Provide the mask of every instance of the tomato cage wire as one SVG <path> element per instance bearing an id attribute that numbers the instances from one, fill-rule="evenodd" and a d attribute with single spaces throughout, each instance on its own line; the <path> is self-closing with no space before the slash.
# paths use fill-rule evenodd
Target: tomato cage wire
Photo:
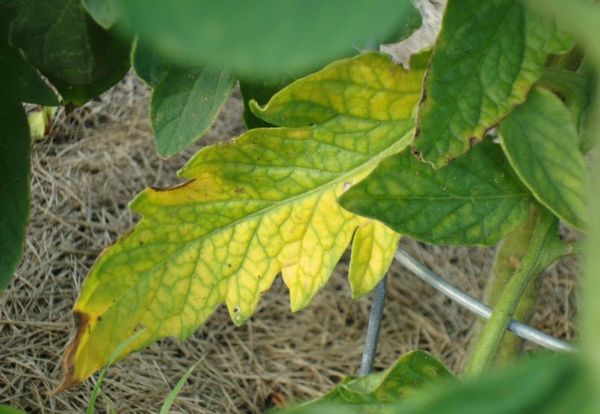
<path id="1" fill-rule="evenodd" d="M 429 269 L 402 249 L 397 249 L 394 256 L 397 262 L 414 275 L 471 312 L 484 319 L 489 319 L 492 313 L 491 308 L 448 282 Z M 385 276 L 378 284 L 374 290 L 372 304 L 369 316 L 366 338 L 359 371 L 359 375 L 366 375 L 372 370 L 378 342 L 386 292 L 387 276 Z M 545 348 L 563 352 L 572 352 L 576 349 L 572 344 L 565 342 L 515 320 L 511 320 L 507 328 L 511 332 L 526 340 L 530 341 Z"/>

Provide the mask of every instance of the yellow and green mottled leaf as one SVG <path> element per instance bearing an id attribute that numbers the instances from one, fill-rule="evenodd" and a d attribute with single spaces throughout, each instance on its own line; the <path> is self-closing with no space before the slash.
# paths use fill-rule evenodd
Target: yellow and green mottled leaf
<path id="1" fill-rule="evenodd" d="M 354 298 L 359 297 L 371 291 L 386 272 L 393 259 L 393 255 L 397 247 L 400 235 L 377 221 L 373 221 L 363 225 L 356 231 L 352 248 L 350 265 L 349 270 L 349 280 Z"/>
<path id="2" fill-rule="evenodd" d="M 136 228 L 103 253 L 88 276 L 74 310 L 79 319 L 77 334 L 66 355 L 63 388 L 82 380 L 105 364 L 113 349 L 140 326 L 147 331 L 123 355 L 164 336 L 184 338 L 193 333 L 212 313 L 219 304 L 226 303 L 234 323 L 241 324 L 252 315 L 262 292 L 266 292 L 279 272 L 289 289 L 292 311 L 304 307 L 327 280 L 358 227 L 373 225 L 371 220 L 357 216 L 341 208 L 336 200 L 349 186 L 363 178 L 385 157 L 401 150 L 409 144 L 414 128 L 413 110 L 419 100 L 425 59 L 416 59 L 410 72 L 396 65 L 387 56 L 371 53 L 333 63 L 317 73 L 295 82 L 274 96 L 265 108 L 255 108 L 268 122 L 286 125 L 285 115 L 292 115 L 295 128 L 283 127 L 254 129 L 227 143 L 204 148 L 197 153 L 180 173 L 188 182 L 168 190 L 147 189 L 137 196 L 130 207 L 143 216 Z M 358 295 L 385 273 L 389 251 L 385 245 L 398 237 L 379 225 L 360 233 L 355 242 L 355 250 L 372 250 L 371 258 L 355 255 L 352 266 Z M 328 116 L 319 116 L 317 106 Z M 322 82 L 323 90 L 312 85 Z"/>
<path id="3" fill-rule="evenodd" d="M 558 33 L 552 20 L 532 12 L 519 0 L 499 0 L 491 1 L 469 0 L 449 0 L 441 31 L 433 54 L 425 85 L 424 97 L 419 109 L 416 138 L 414 146 L 424 159 L 437 167 L 443 166 L 469 149 L 470 144 L 483 138 L 487 130 L 494 126 L 516 106 L 524 101 L 529 90 L 542 73 L 548 54 L 563 51 L 571 44 L 569 39 Z"/>

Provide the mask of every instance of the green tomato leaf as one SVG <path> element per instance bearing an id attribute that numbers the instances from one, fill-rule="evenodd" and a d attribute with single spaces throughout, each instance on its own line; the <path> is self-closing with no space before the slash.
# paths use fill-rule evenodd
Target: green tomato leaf
<path id="1" fill-rule="evenodd" d="M 467 151 L 473 143 L 482 139 L 488 129 L 494 126 L 516 106 L 524 101 L 530 88 L 540 76 L 549 53 L 562 51 L 571 44 L 556 31 L 553 21 L 533 13 L 518 0 L 481 1 L 477 0 L 449 0 L 425 85 L 424 98 L 420 104 L 414 148 L 427 161 L 438 167 L 448 164 L 451 160 Z"/>
<path id="2" fill-rule="evenodd" d="M 155 145 L 158 153 L 163 156 L 169 156 L 174 155 L 199 138 L 210 128 L 229 96 L 236 81 L 227 70 L 206 66 L 191 68 L 176 67 L 138 40 L 135 44 L 132 54 L 132 64 L 137 75 L 153 88 L 151 103 L 151 116 Z"/>
<path id="3" fill-rule="evenodd" d="M 15 100 L 13 96 L 7 96 L 12 92 L 3 90 L 0 94 L 0 128 L 2 135 L 0 139 L 0 195 L 2 199 L 0 203 L 0 292 L 7 286 L 20 261 L 23 250 L 25 235 L 25 230 L 29 215 L 30 159 L 30 139 L 27 118 L 21 103 Z"/>
<path id="4" fill-rule="evenodd" d="M 25 412 L 19 409 L 14 408 L 3 404 L 0 404 L 0 414 L 26 414 Z"/>
<path id="5" fill-rule="evenodd" d="M 20 8 L 13 22 L 11 37 L 12 44 L 22 49 L 30 62 L 45 75 L 58 90 L 65 102 L 80 105 L 111 87 L 123 77 L 129 68 L 129 45 L 117 38 L 113 33 L 105 31 L 90 19 L 79 0 L 28 0 Z"/>
<path id="6" fill-rule="evenodd" d="M 229 71 L 216 69 L 208 66 L 203 67 L 190 69 L 169 68 L 160 82 L 156 84 L 153 90 L 150 108 L 152 125 L 154 132 L 154 142 L 158 153 L 163 156 L 169 156 L 174 155 L 199 138 L 211 127 L 222 106 L 229 97 L 235 82 Z"/>
<path id="7" fill-rule="evenodd" d="M 455 383 L 445 387 L 433 387 L 417 396 L 413 402 L 408 402 L 405 406 L 399 405 L 393 412 L 397 414 L 476 414 L 504 414 L 527 413 L 561 414 L 566 413 L 591 413 L 589 403 L 590 388 L 580 362 L 571 356 L 543 355 L 519 363 L 487 376 L 468 380 L 463 383 Z"/>
<path id="8" fill-rule="evenodd" d="M 14 17 L 14 13 L 18 7 L 20 2 L 20 0 L 0 0 L 0 12 L 2 12 L 2 15 L 0 15 L 0 20 L 4 20 L 6 16 L 8 21 L 9 20 L 13 17 Z"/>
<path id="9" fill-rule="evenodd" d="M 273 125 L 263 120 L 252 112 L 250 106 L 250 102 L 254 100 L 260 105 L 266 104 L 274 94 L 293 81 L 293 78 L 278 81 L 264 80 L 259 81 L 247 80 L 240 80 L 240 91 L 242 95 L 244 108 L 243 115 L 244 121 L 248 129 L 252 129 L 262 127 L 269 127 Z"/>
<path id="10" fill-rule="evenodd" d="M 409 143 L 414 127 L 413 110 L 418 101 L 425 67 L 416 65 L 408 72 L 388 57 L 375 52 L 333 63 L 319 72 L 295 82 L 274 96 L 266 106 L 257 110 L 270 121 L 286 111 L 284 101 L 295 108 L 294 121 L 319 117 L 308 102 L 329 114 L 326 121 L 308 123 L 301 127 L 262 128 L 250 130 L 231 142 L 202 148 L 179 174 L 188 182 L 167 190 L 147 189 L 137 196 L 130 207 L 143 217 L 135 228 L 102 254 L 87 277 L 74 311 L 79 321 L 76 335 L 65 356 L 66 373 L 61 390 L 86 378 L 106 363 L 113 348 L 139 326 L 148 330 L 125 354 L 167 335 L 186 339 L 212 314 L 218 304 L 225 303 L 234 322 L 239 325 L 253 314 L 261 294 L 268 289 L 280 271 L 289 290 L 292 311 L 305 307 L 328 278 L 358 228 L 373 222 L 344 211 L 335 201 L 344 189 L 363 178 L 384 158 L 405 148 Z M 386 244 L 394 232 L 379 224 L 370 236 L 376 241 L 367 247 L 374 252 L 368 265 L 360 264 L 365 271 L 363 277 L 381 277 L 389 265 L 383 258 L 389 258 L 396 245 Z M 305 94 L 317 82 L 336 86 L 314 95 Z M 302 96 L 303 104 L 289 99 L 293 96 Z M 361 237 L 354 242 L 362 244 L 368 237 Z M 302 106 L 308 111 L 304 117 L 300 114 Z M 364 283 L 373 286 L 377 280 Z"/>
<path id="11" fill-rule="evenodd" d="M 395 29 L 402 26 L 415 10 L 410 0 L 366 0 L 354 1 L 351 5 L 345 0 L 288 0 L 284 2 L 276 0 L 247 1 L 243 0 L 216 1 L 204 0 L 182 0 L 175 2 L 156 0 L 120 0 L 124 10 L 124 21 L 132 33 L 138 33 L 141 39 L 165 56 L 181 64 L 203 65 L 208 62 L 219 67 L 228 67 L 237 77 L 260 79 L 285 76 L 296 76 L 323 65 L 335 58 L 355 53 L 356 48 L 371 43 L 378 44 L 391 34 Z"/>
<path id="12" fill-rule="evenodd" d="M 399 42 L 408 38 L 417 30 L 421 27 L 423 23 L 422 18 L 422 14 L 416 7 L 408 10 L 406 17 L 403 20 L 402 24 L 400 24 L 396 27 L 391 35 L 381 43 L 394 43 Z"/>
<path id="13" fill-rule="evenodd" d="M 416 159 L 408 149 L 383 161 L 367 178 L 342 195 L 339 202 L 343 207 L 357 214 L 378 220 L 400 233 L 434 244 L 493 245 L 527 217 L 531 201 L 530 195 L 515 176 L 499 145 L 486 140 L 445 168 L 437 169 Z"/>
<path id="14" fill-rule="evenodd" d="M 59 103 L 58 98 L 54 92 L 50 87 L 39 75 L 35 68 L 30 65 L 19 50 L 8 45 L 8 43 L 0 41 L 0 78 L 6 87 L 10 88 L 15 99 L 19 101 L 48 106 L 57 106 Z"/>
<path id="15" fill-rule="evenodd" d="M 576 124 L 578 129 L 580 140 L 580 147 L 585 154 L 592 149 L 595 143 L 593 134 L 591 130 L 591 126 L 597 103 L 594 100 L 598 90 L 598 69 L 593 66 L 589 60 L 585 60 L 579 69 L 578 73 L 584 81 L 584 86 L 579 90 L 580 94 L 576 95 L 572 102 L 566 102 L 571 104 L 572 112 L 576 114 Z"/>
<path id="16" fill-rule="evenodd" d="M 325 403 L 287 412 L 297 414 L 486 414 L 523 414 L 536 413 L 553 414 L 576 413 L 595 413 L 598 409 L 590 403 L 593 392 L 581 362 L 570 355 L 546 355 L 535 356 L 482 377 L 470 378 L 462 382 L 439 382 L 418 391 L 409 399 L 403 400 L 391 406 L 387 405 L 367 404 L 359 406 L 336 403 Z"/>
<path id="17" fill-rule="evenodd" d="M 502 147 L 516 172 L 538 200 L 558 217 L 576 227 L 582 228 L 587 208 L 587 195 L 589 191 L 589 174 L 585 160 L 579 149 L 578 135 L 570 113 L 559 98 L 546 89 L 534 89 L 524 104 L 516 108 L 499 126 Z"/>
<path id="18" fill-rule="evenodd" d="M 15 100 L 42 105 L 58 105 L 58 98 L 54 92 L 25 58 L 21 51 L 11 46 L 8 41 L 9 37 L 9 28 L 12 20 L 18 9 L 18 2 L 11 0 L 4 0 L 0 2 L 0 78 L 5 86 L 3 86 L 11 89 L 11 93 Z"/>
<path id="19" fill-rule="evenodd" d="M 132 66 L 138 77 L 139 77 L 150 86 L 154 87 L 162 81 L 167 75 L 171 66 L 169 62 L 151 49 L 146 46 L 138 40 L 136 40 L 132 50 Z"/>
<path id="20" fill-rule="evenodd" d="M 372 408 L 391 404 L 411 397 L 419 390 L 427 385 L 441 381 L 448 381 L 454 379 L 453 375 L 443 364 L 428 352 L 418 350 L 408 353 L 400 358 L 386 370 L 378 373 L 374 373 L 361 377 L 347 377 L 332 390 L 322 397 L 310 402 L 303 404 L 296 409 L 300 412 L 308 411 L 321 405 L 335 403 L 351 406 L 362 405 Z"/>
<path id="21" fill-rule="evenodd" d="M 559 67 L 546 67 L 537 85 L 546 88 L 560 96 L 571 113 L 577 129 L 580 149 L 585 154 L 591 150 L 594 144 L 590 129 L 592 118 L 590 117 L 594 112 L 594 98 L 597 86 L 596 71 L 589 59 L 580 60 L 584 58 L 577 53 L 579 48 L 569 54 L 560 56 L 555 63 Z M 571 64 L 571 59 L 575 61 Z"/>
<path id="22" fill-rule="evenodd" d="M 109 29 L 119 20 L 121 13 L 120 3 L 116 0 L 82 0 L 83 6 L 86 10 L 99 25 L 105 29 Z"/>

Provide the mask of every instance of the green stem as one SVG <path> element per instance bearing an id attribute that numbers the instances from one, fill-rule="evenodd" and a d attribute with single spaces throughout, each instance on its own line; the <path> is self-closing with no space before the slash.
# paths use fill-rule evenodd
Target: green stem
<path id="1" fill-rule="evenodd" d="M 532 212 L 535 222 L 534 229 L 529 243 L 516 271 L 507 283 L 498 299 L 491 316 L 485 326 L 471 358 L 465 370 L 465 375 L 478 375 L 482 373 L 491 365 L 500 344 L 505 334 L 507 327 L 515 312 L 521 298 L 535 276 L 540 270 L 540 266 L 545 260 L 545 250 L 555 238 L 556 228 L 556 219 L 544 209 Z"/>
<path id="2" fill-rule="evenodd" d="M 590 192 L 591 198 L 589 220 L 589 237 L 585 244 L 585 279 L 583 279 L 581 321 L 581 339 L 582 347 L 596 392 L 595 397 L 595 402 L 600 405 L 600 301 L 597 297 L 600 293 L 600 258 L 598 254 L 598 247 L 600 243 L 600 163 L 597 157 L 594 169 L 593 191 Z M 596 115 L 593 119 L 592 136 L 596 145 L 600 145 L 600 97 L 597 93 L 594 108 Z M 600 45 L 596 47 L 597 55 L 597 66 L 600 67 Z M 600 85 L 600 75 L 596 80 Z"/>
<path id="3" fill-rule="evenodd" d="M 555 55 L 552 55 L 547 63 L 547 66 L 552 68 L 569 70 L 576 71 L 580 66 L 585 57 L 583 50 L 577 45 L 568 52 Z"/>
<path id="4" fill-rule="evenodd" d="M 563 69 L 559 69 L 550 67 L 545 69 L 538 83 L 540 85 L 559 93 L 568 99 L 572 99 L 574 95 L 580 94 L 583 87 L 585 87 L 585 80 L 579 73 Z"/>
<path id="5" fill-rule="evenodd" d="M 493 268 L 487 281 L 484 302 L 490 306 L 495 307 L 504 289 L 518 268 L 529 245 L 532 236 L 536 228 L 537 220 L 537 214 L 531 214 L 526 220 L 504 238 L 498 247 L 495 257 Z M 532 276 L 537 283 L 530 283 L 520 300 L 512 318 L 527 323 L 532 315 L 539 291 L 538 277 Z M 519 351 L 523 341 L 516 335 L 508 333 L 501 341 L 494 359 L 494 364 L 500 364 L 515 358 Z M 478 334 L 473 336 L 478 340 L 484 325 L 484 321 L 478 321 L 477 326 Z"/>

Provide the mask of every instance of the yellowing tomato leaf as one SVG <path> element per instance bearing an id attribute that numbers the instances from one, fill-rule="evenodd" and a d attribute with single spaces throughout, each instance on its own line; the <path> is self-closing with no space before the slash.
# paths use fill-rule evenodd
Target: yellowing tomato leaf
<path id="1" fill-rule="evenodd" d="M 371 53 L 333 63 L 317 73 L 295 82 L 274 96 L 264 108 L 254 108 L 269 122 L 286 125 L 286 115 L 293 115 L 294 127 L 252 129 L 229 143 L 204 148 L 197 153 L 180 173 L 188 182 L 166 190 L 146 189 L 131 203 L 132 209 L 143 216 L 136 228 L 103 253 L 88 276 L 74 310 L 79 320 L 76 336 L 65 356 L 66 373 L 62 389 L 83 380 L 106 363 L 113 349 L 140 326 L 147 330 L 123 355 L 164 336 L 185 338 L 194 332 L 212 313 L 219 304 L 226 303 L 234 323 L 241 324 L 252 315 L 262 293 L 268 289 L 279 271 L 290 291 L 291 308 L 296 311 L 307 305 L 320 287 L 326 282 L 357 228 L 370 225 L 371 221 L 348 212 L 338 205 L 337 199 L 342 192 L 369 173 L 381 159 L 405 148 L 409 143 L 414 127 L 413 109 L 419 99 L 425 59 L 416 59 L 412 71 L 406 71 L 384 55 Z M 389 230 L 379 226 L 356 238 L 357 250 L 367 249 L 374 252 L 370 258 L 360 257 L 354 260 L 354 277 L 378 279 L 390 263 L 394 237 Z M 368 280 L 362 286 L 373 286 L 378 280 Z"/>
<path id="2" fill-rule="evenodd" d="M 587 208 L 587 195 L 589 191 L 589 174 L 586 162 L 579 148 L 579 143 L 576 129 L 569 111 L 558 97 L 551 92 L 543 89 L 534 89 L 525 103 L 514 110 L 500 125 L 501 144 L 514 169 L 538 200 L 560 218 L 578 228 L 582 228 Z"/>
<path id="3" fill-rule="evenodd" d="M 478 0 L 449 0 L 440 33 L 432 58 L 426 81 L 423 101 L 419 108 L 417 131 L 414 147 L 428 162 L 439 168 L 468 150 L 471 142 L 481 140 L 488 129 L 494 126 L 516 106 L 524 101 L 530 88 L 540 76 L 549 53 L 562 51 L 571 44 L 566 37 L 559 35 L 551 18 L 542 17 L 531 11 L 519 0 L 482 1 Z"/>
<path id="4" fill-rule="evenodd" d="M 358 228 L 354 236 L 354 242 L 352 247 L 351 258 L 348 277 L 354 298 L 357 298 L 371 291 L 386 272 L 392 260 L 400 235 L 379 222 L 373 221 Z"/>

